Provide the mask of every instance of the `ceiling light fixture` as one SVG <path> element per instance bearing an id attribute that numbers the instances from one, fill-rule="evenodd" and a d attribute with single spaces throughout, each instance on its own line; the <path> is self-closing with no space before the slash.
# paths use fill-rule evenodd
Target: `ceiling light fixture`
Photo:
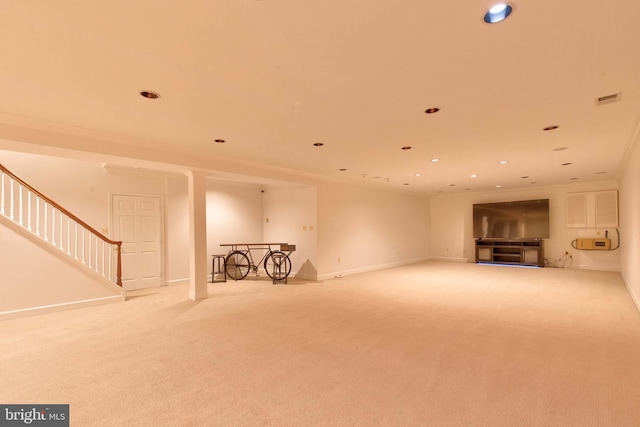
<path id="1" fill-rule="evenodd" d="M 434 163 L 436 163 L 440 161 L 440 159 L 438 158 L 432 158 L 430 161 Z"/>
<path id="2" fill-rule="evenodd" d="M 566 166 L 571 165 L 573 164 L 570 162 L 566 162 L 568 163 L 563 163 L 562 166 Z"/>
<path id="3" fill-rule="evenodd" d="M 544 128 L 543 127 L 543 131 L 548 131 L 555 130 L 559 128 L 559 126 L 555 125 L 550 125 L 552 126 L 548 126 Z"/>
<path id="4" fill-rule="evenodd" d="M 157 99 L 161 96 L 157 93 L 152 91 L 142 91 L 141 90 L 140 95 L 148 99 Z"/>
<path id="5" fill-rule="evenodd" d="M 422 174 L 420 173 L 416 173 L 415 176 L 418 177 L 422 176 Z"/>
<path id="6" fill-rule="evenodd" d="M 502 21 L 508 17 L 511 13 L 513 9 L 511 6 L 505 3 L 499 3 L 490 8 L 484 16 L 484 23 L 494 24 Z"/>
<path id="7" fill-rule="evenodd" d="M 503 186 L 499 184 L 494 187 L 498 188 L 501 188 Z"/>
<path id="8" fill-rule="evenodd" d="M 219 143 L 224 143 L 227 142 L 223 139 L 215 139 L 214 142 Z"/>
<path id="9" fill-rule="evenodd" d="M 348 170 L 345 168 L 341 168 L 340 167 L 339 171 L 343 172 Z"/>
<path id="10" fill-rule="evenodd" d="M 318 142 L 317 142 L 313 144 L 315 147 L 321 147 L 325 144 Z"/>
<path id="11" fill-rule="evenodd" d="M 472 178 L 477 178 L 478 175 L 477 174 L 473 174 L 469 176 Z"/>
<path id="12" fill-rule="evenodd" d="M 559 147 L 552 149 L 552 151 L 563 151 L 568 149 L 568 147 Z"/>
<path id="13" fill-rule="evenodd" d="M 441 110 L 437 107 L 433 107 L 425 110 L 425 113 L 428 114 L 432 114 L 436 113 Z"/>
<path id="14" fill-rule="evenodd" d="M 506 160 L 501 160 L 503 161 L 499 161 L 498 164 L 503 165 L 507 164 L 509 162 Z"/>
<path id="15" fill-rule="evenodd" d="M 404 146 L 400 148 L 403 150 L 409 150 L 413 148 L 410 146 Z"/>

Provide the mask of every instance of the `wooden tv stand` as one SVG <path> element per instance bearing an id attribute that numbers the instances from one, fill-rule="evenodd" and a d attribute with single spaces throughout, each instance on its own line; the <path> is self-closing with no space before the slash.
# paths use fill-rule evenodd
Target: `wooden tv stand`
<path id="1" fill-rule="evenodd" d="M 544 254 L 543 245 L 544 241 L 540 239 L 476 239 L 475 246 L 476 263 L 486 263 L 544 267 Z"/>

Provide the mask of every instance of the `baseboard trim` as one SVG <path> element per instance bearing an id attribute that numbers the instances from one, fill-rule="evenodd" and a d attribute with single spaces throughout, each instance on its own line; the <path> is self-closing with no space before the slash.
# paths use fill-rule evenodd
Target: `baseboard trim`
<path id="1" fill-rule="evenodd" d="M 629 294 L 635 306 L 639 313 L 640 315 L 640 301 L 637 296 L 633 293 L 623 273 L 621 271 L 620 275 L 627 291 Z"/>
<path id="2" fill-rule="evenodd" d="M 0 321 L 16 318 L 25 317 L 55 312 L 94 306 L 111 303 L 120 302 L 125 301 L 125 296 L 124 292 L 120 295 L 111 296 L 87 300 L 79 301 L 36 307 L 0 312 Z"/>

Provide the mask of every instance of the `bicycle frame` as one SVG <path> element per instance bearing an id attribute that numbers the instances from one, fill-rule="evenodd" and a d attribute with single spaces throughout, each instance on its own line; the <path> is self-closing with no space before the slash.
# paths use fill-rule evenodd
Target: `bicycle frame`
<path id="1" fill-rule="evenodd" d="M 250 271 L 258 275 L 258 271 L 261 265 L 262 265 L 267 275 L 273 279 L 274 284 L 281 279 L 285 281 L 291 270 L 291 262 L 288 255 L 295 250 L 295 245 L 290 245 L 286 243 L 247 243 L 243 244 L 221 244 L 221 246 L 226 246 L 231 248 L 225 260 L 225 265 L 228 276 L 235 280 L 240 280 L 246 277 Z M 266 251 L 257 264 L 254 262 L 252 251 L 262 250 Z M 271 246 L 276 246 L 281 250 L 274 250 Z M 288 253 L 283 252 L 284 249 Z"/>

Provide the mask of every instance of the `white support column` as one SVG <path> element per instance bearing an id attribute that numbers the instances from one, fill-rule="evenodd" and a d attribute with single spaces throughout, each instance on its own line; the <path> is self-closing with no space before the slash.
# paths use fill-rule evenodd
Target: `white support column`
<path id="1" fill-rule="evenodd" d="M 189 298 L 193 300 L 204 299 L 208 297 L 207 278 L 206 209 L 206 174 L 198 171 L 187 171 L 189 194 L 189 230 L 190 248 L 189 252 L 190 264 L 190 279 Z"/>

